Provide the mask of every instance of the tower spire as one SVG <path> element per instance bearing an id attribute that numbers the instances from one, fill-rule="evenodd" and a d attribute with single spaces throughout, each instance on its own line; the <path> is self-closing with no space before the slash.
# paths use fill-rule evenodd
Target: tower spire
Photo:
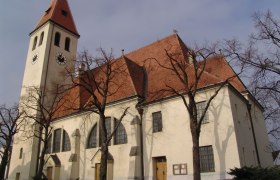
<path id="1" fill-rule="evenodd" d="M 78 32 L 75 25 L 70 8 L 68 4 L 67 0 L 52 0 L 50 5 L 48 9 L 46 10 L 44 15 L 41 18 L 39 22 L 32 33 L 42 26 L 47 22 L 50 21 L 66 29 L 76 35 L 79 36 Z"/>

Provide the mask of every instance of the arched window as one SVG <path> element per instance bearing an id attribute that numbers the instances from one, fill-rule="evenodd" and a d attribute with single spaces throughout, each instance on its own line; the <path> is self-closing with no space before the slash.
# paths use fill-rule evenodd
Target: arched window
<path id="1" fill-rule="evenodd" d="M 36 48 L 37 42 L 37 36 L 34 38 L 32 50 L 34 50 Z"/>
<path id="2" fill-rule="evenodd" d="M 46 152 L 46 154 L 50 154 L 51 153 L 52 139 L 52 134 L 49 135 L 47 146 L 48 145 Z"/>
<path id="3" fill-rule="evenodd" d="M 42 32 L 40 36 L 39 46 L 42 44 L 44 36 L 44 32 Z"/>
<path id="4" fill-rule="evenodd" d="M 65 50 L 68 51 L 70 50 L 70 38 L 68 36 L 65 40 Z"/>
<path id="5" fill-rule="evenodd" d="M 61 129 L 57 129 L 54 131 L 53 146 L 53 153 L 60 152 L 60 148 L 61 138 Z"/>
<path id="6" fill-rule="evenodd" d="M 125 129 L 122 123 L 120 123 L 115 133 L 114 138 L 114 144 L 126 144 L 127 142 L 127 134 Z M 117 120 L 114 121 L 115 127 L 118 125 L 119 121 Z"/>
<path id="7" fill-rule="evenodd" d="M 56 32 L 55 34 L 55 38 L 54 45 L 59 46 L 60 42 L 60 36 L 61 36 L 59 32 Z"/>
<path id="8" fill-rule="evenodd" d="M 23 148 L 20 148 L 19 160 L 20 159 L 22 159 L 23 155 Z"/>
<path id="9" fill-rule="evenodd" d="M 111 117 L 106 117 L 105 120 L 105 124 L 107 135 L 107 137 L 111 135 Z M 99 145 L 100 147 L 102 142 L 101 137 L 101 130 L 100 132 L 101 127 L 99 130 Z M 111 145 L 111 143 L 110 141 L 108 145 Z"/>
<path id="10" fill-rule="evenodd" d="M 63 152 L 68 151 L 72 150 L 71 149 L 71 145 L 70 140 L 68 133 L 64 130 L 63 131 L 63 138 L 62 142 L 63 142 L 62 146 L 62 150 Z"/>
<path id="11" fill-rule="evenodd" d="M 87 148 L 93 148 L 97 147 L 97 125 L 95 124 L 92 129 L 89 135 L 87 144 Z"/>

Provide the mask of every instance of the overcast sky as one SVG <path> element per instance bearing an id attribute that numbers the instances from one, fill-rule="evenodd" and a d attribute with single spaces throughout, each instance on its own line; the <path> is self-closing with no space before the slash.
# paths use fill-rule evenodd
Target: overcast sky
<path id="1" fill-rule="evenodd" d="M 78 30 L 81 36 L 78 46 L 79 51 L 85 49 L 94 53 L 98 47 L 102 47 L 106 49 L 113 49 L 115 56 L 120 56 L 121 49 L 125 49 L 125 54 L 171 34 L 174 28 L 178 33 L 185 43 L 189 45 L 206 41 L 212 42 L 235 37 L 245 40 L 253 29 L 252 14 L 257 11 L 265 11 L 269 8 L 276 17 L 280 17 L 280 0 L 68 0 Z M 6 0 L 1 2 L 0 11 L 0 88 L 0 105 L 5 103 L 10 104 L 18 102 L 21 87 L 29 40 L 29 33 L 34 29 L 40 18 L 48 7 L 51 0 Z"/>

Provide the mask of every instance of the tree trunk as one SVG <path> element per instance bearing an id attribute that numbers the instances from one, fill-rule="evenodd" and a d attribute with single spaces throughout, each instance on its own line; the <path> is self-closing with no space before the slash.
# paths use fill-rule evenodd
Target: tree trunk
<path id="1" fill-rule="evenodd" d="M 38 171 L 36 175 L 36 178 L 41 179 L 43 174 L 43 170 L 45 161 L 44 159 L 46 152 L 46 148 L 44 147 L 42 151 L 41 155 L 39 159 L 39 164 Z"/>
<path id="2" fill-rule="evenodd" d="M 192 138 L 193 146 L 193 150 L 192 148 L 193 154 L 193 179 L 195 180 L 199 180 L 201 179 L 200 172 L 200 163 L 199 146 L 199 134 L 196 126 L 193 122 L 192 119 L 190 123 L 191 129 Z"/>
<path id="3" fill-rule="evenodd" d="M 0 178 L 1 180 L 4 179 L 5 175 L 5 171 L 7 166 L 9 157 L 9 154 L 10 142 L 5 148 L 2 158 L 2 160 L 0 166 Z"/>
<path id="4" fill-rule="evenodd" d="M 106 141 L 107 141 L 107 133 L 105 123 L 105 117 L 104 115 L 100 115 L 100 127 L 101 133 L 100 131 L 101 139 L 101 157 L 100 174 L 100 180 L 106 180 L 107 178 L 107 168 L 108 152 L 108 145 Z"/>
<path id="5" fill-rule="evenodd" d="M 45 131 L 45 135 L 44 140 L 39 140 L 42 141 L 43 141 L 43 146 L 40 157 L 39 158 L 39 162 L 37 174 L 36 174 L 34 179 L 36 180 L 38 180 L 36 179 L 41 180 L 43 175 L 43 170 L 45 162 L 45 158 L 44 160 L 46 153 L 46 151 L 48 147 L 48 127 Z"/>
<path id="6" fill-rule="evenodd" d="M 108 148 L 109 147 L 103 146 L 101 148 L 101 158 L 100 173 L 100 180 L 106 180 L 107 178 L 107 166 L 108 152 Z"/>

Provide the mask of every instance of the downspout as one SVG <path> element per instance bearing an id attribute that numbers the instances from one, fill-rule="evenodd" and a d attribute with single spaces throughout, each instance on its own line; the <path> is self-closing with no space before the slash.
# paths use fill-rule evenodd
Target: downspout
<path id="1" fill-rule="evenodd" d="M 252 129 L 252 131 L 254 143 L 255 148 L 257 157 L 258 166 L 261 167 L 260 159 L 258 150 L 256 138 L 255 133 L 253 122 L 252 118 L 251 109 L 251 105 L 248 101 L 247 106 L 247 108 L 249 116 L 250 122 Z"/>
<path id="2" fill-rule="evenodd" d="M 143 145 L 143 125 L 142 127 L 143 121 L 143 113 L 144 111 L 142 107 L 136 106 L 138 112 L 140 116 L 140 120 L 139 124 L 140 128 L 140 148 L 141 154 L 140 152 L 141 166 L 141 179 L 144 179 L 144 160 Z"/>

